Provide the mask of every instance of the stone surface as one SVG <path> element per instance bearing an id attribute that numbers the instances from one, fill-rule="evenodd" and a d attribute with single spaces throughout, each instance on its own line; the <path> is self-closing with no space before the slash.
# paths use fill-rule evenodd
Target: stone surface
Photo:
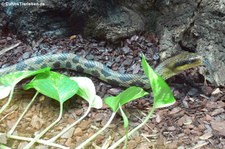
<path id="1" fill-rule="evenodd" d="M 62 138 L 67 138 L 67 139 L 72 137 L 74 132 L 75 128 L 71 127 L 73 128 L 70 129 L 65 133 L 60 137 Z"/>
<path id="2" fill-rule="evenodd" d="M 225 56 L 224 58 L 225 48 L 224 39 L 225 3 L 222 1 L 207 0 L 197 1 L 191 1 L 193 0 L 181 1 L 171 0 L 165 5 L 161 5 L 159 9 L 163 15 L 158 18 L 157 27 L 157 33 L 161 36 L 160 41 L 160 47 L 162 52 L 161 56 L 167 57 L 175 53 L 181 49 L 196 52 L 206 58 L 209 66 L 207 68 L 209 72 L 205 74 L 204 68 L 201 68 L 203 75 L 211 82 L 217 85 L 225 85 L 225 76 L 223 75 L 225 70 Z"/>
<path id="3" fill-rule="evenodd" d="M 169 0 L 163 0 L 151 1 L 147 0 L 137 1 L 132 1 L 126 0 L 122 1 L 116 0 L 112 1 L 96 0 L 91 0 L 87 1 L 79 0 L 74 1 L 70 0 L 65 0 L 61 1 L 57 0 L 43 0 L 40 7 L 31 7 L 27 6 L 22 9 L 19 7 L 1 7 L 4 13 L 0 12 L 1 20 L 0 26 L 2 34 L 11 31 L 16 32 L 21 38 L 31 42 L 33 40 L 45 36 L 67 37 L 76 34 L 81 34 L 90 37 L 118 42 L 120 38 L 125 38 L 134 34 L 142 32 L 146 33 L 153 32 L 157 34 L 159 38 L 160 48 L 160 55 L 161 59 L 168 57 L 181 50 L 196 52 L 206 58 L 207 70 L 202 67 L 200 72 L 212 83 L 219 85 L 224 85 L 225 81 L 225 59 L 224 55 L 225 51 L 224 31 L 225 11 L 225 5 L 223 1 L 205 0 L 197 1 L 189 0 L 185 1 Z M 138 40 L 138 36 L 134 36 L 134 41 Z"/>
<path id="4" fill-rule="evenodd" d="M 220 135 L 224 137 L 225 136 L 225 132 L 224 128 L 225 124 L 225 121 L 217 121 L 213 120 L 210 122 L 213 130 L 214 130 L 214 134 L 216 135 Z"/>
<path id="5" fill-rule="evenodd" d="M 150 8 L 154 8 L 152 6 L 154 2 L 145 0 L 140 3 L 138 2 L 122 1 L 116 0 L 112 1 L 96 0 L 91 0 L 87 1 L 79 0 L 74 1 L 72 0 L 61 0 L 63 1 L 55 0 L 44 0 L 39 3 L 41 5 L 38 7 L 20 6 L 16 7 L 8 7 L 6 6 L 2 8 L 6 13 L 5 20 L 10 21 L 9 28 L 19 33 L 24 37 L 31 41 L 41 35 L 48 36 L 66 36 L 81 33 L 88 36 L 107 39 L 113 41 L 129 36 L 137 32 L 141 32 L 145 30 L 145 28 L 151 28 L 150 21 L 154 26 L 155 22 L 155 13 L 146 11 Z M 12 1 L 9 1 L 8 4 L 12 3 Z M 21 9 L 23 7 L 26 9 Z M 3 23 L 0 27 L 4 25 Z M 18 2 L 14 2 L 15 4 Z M 147 18 L 147 22 L 145 18 Z"/>

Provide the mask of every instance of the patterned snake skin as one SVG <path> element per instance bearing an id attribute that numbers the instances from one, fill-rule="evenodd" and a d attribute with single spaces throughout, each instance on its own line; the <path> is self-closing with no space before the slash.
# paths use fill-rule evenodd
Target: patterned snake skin
<path id="1" fill-rule="evenodd" d="M 62 68 L 69 69 L 79 72 L 85 73 L 91 75 L 100 79 L 101 80 L 113 85 L 125 87 L 133 86 L 131 85 L 139 86 L 145 89 L 150 89 L 149 81 L 145 75 L 133 74 L 122 74 L 117 72 L 110 69 L 106 66 L 99 62 L 89 60 L 70 53 L 60 53 L 62 54 L 45 55 L 31 58 L 23 61 L 17 64 L 1 69 L 0 70 L 0 77 L 11 72 L 27 70 L 37 70 L 41 68 L 47 67 L 51 67 L 53 69 L 58 69 Z M 199 56 L 193 53 L 184 52 L 180 54 L 168 59 L 164 61 L 156 67 L 155 71 L 163 77 L 161 78 L 167 79 L 187 69 L 201 65 L 202 65 L 202 57 Z"/>

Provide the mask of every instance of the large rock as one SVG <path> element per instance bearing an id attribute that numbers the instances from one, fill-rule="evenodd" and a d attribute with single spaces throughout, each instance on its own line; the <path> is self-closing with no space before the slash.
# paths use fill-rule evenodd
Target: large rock
<path id="1" fill-rule="evenodd" d="M 0 16 L 5 16 L 4 19 L 0 18 L 1 21 L 0 26 L 3 30 L 13 30 L 27 41 L 32 41 L 33 39 L 37 39 L 43 36 L 69 36 L 75 34 L 82 34 L 88 37 L 103 39 L 109 40 L 115 42 L 121 39 L 136 33 L 145 33 L 154 32 L 158 35 L 159 39 L 161 54 L 161 58 L 167 57 L 176 53 L 180 50 L 184 50 L 196 52 L 205 57 L 210 67 L 210 75 L 204 74 L 208 80 L 217 85 L 225 85 L 225 61 L 225 2 L 222 0 L 214 1 L 216 0 L 142 0 L 138 1 L 124 0 L 65 0 L 42 0 L 43 6 L 38 7 L 36 6 L 17 6 L 13 7 L 7 6 L 0 9 L 4 11 L 4 15 L 0 14 Z M 18 1 L 12 0 L 7 3 L 13 2 L 15 3 Z"/>
<path id="2" fill-rule="evenodd" d="M 4 4 L 8 5 L 4 9 L 7 15 L 7 19 L 9 23 L 9 27 L 19 34 L 27 39 L 32 40 L 36 38 L 44 35 L 45 36 L 69 36 L 75 34 L 82 34 L 85 36 L 109 40 L 113 42 L 131 35 L 137 33 L 144 32 L 146 27 L 146 22 L 155 22 L 155 12 L 146 10 L 152 7 L 152 3 L 147 2 L 147 0 L 137 4 L 133 5 L 128 1 L 122 2 L 118 0 L 104 1 L 106 0 L 44 0 L 41 2 L 39 7 L 35 6 L 11 6 L 9 5 L 20 3 L 12 0 Z M 146 2 L 149 5 L 142 10 L 143 5 L 146 6 Z M 149 16 L 149 13 L 154 14 Z M 143 13 L 145 10 L 145 14 Z"/>
<path id="3" fill-rule="evenodd" d="M 158 32 L 160 35 L 160 44 L 162 52 L 162 56 L 165 55 L 170 55 L 171 53 L 175 53 L 177 49 L 181 48 L 190 51 L 194 51 L 205 57 L 210 66 L 208 68 L 212 69 L 209 71 L 210 75 L 204 74 L 208 80 L 217 85 L 225 85 L 225 31 L 225 2 L 221 1 L 207 0 L 196 1 L 190 0 L 171 0 L 169 4 L 165 5 L 161 5 L 160 10 L 162 14 L 158 20 Z"/>

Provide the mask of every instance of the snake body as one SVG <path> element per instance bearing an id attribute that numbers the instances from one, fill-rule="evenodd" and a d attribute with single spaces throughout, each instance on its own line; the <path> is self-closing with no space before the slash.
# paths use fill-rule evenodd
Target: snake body
<path id="1" fill-rule="evenodd" d="M 145 89 L 150 89 L 149 81 L 145 75 L 135 74 L 122 74 L 118 72 L 112 70 L 103 64 L 99 62 L 86 59 L 71 53 L 59 53 L 61 54 L 46 55 L 34 57 L 23 61 L 14 65 L 1 69 L 0 70 L 0 77 L 11 72 L 29 70 L 37 70 L 46 67 L 50 67 L 53 69 L 58 69 L 62 68 L 69 69 L 79 72 L 88 74 L 98 78 L 101 80 L 106 82 L 110 84 L 124 87 L 128 87 L 133 85 L 141 87 Z M 167 79 L 187 69 L 198 66 L 203 64 L 202 57 L 193 53 L 184 52 L 164 61 L 155 68 L 155 70 L 158 74 L 162 76 L 163 79 Z"/>

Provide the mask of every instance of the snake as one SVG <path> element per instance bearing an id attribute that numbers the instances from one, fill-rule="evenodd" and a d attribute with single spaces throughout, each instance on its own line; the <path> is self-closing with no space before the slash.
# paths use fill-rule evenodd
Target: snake
<path id="1" fill-rule="evenodd" d="M 100 62 L 96 61 L 88 60 L 82 57 L 75 54 L 69 53 L 62 53 L 58 54 L 50 54 L 39 56 L 33 57 L 22 61 L 18 63 L 5 68 L 0 69 L 0 77 L 12 72 L 30 70 L 36 70 L 47 67 L 51 67 L 53 69 L 68 69 L 73 70 L 77 72 L 88 74 L 97 78 L 109 84 L 118 86 L 123 87 L 138 86 L 144 89 L 149 89 L 150 87 L 149 81 L 146 75 L 142 74 L 136 74 L 120 73 L 109 68 L 105 65 Z M 154 70 L 157 73 L 165 80 L 187 69 L 199 66 L 203 64 L 203 60 L 202 56 L 198 55 L 195 53 L 186 52 L 182 52 L 176 55 L 161 62 Z"/>

